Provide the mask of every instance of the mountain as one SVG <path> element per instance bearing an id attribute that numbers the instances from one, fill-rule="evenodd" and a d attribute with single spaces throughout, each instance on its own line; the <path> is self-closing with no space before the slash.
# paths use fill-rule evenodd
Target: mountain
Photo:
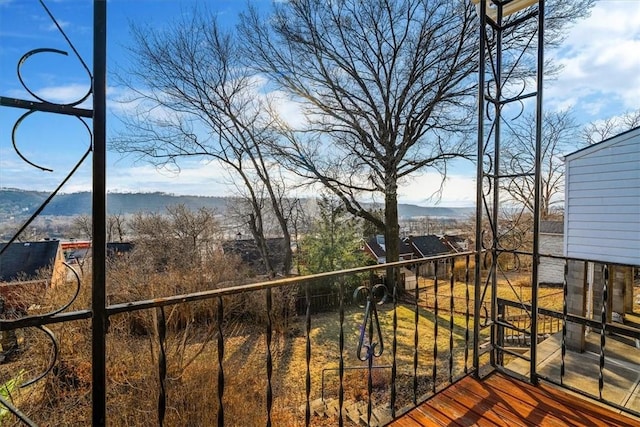
<path id="1" fill-rule="evenodd" d="M 107 204 L 108 214 L 130 214 L 138 212 L 163 212 L 167 206 L 182 204 L 191 209 L 197 209 L 201 207 L 211 208 L 224 212 L 228 204 L 235 199 L 228 197 L 213 197 L 176 195 L 158 192 L 151 193 L 107 193 Z M 33 213 L 49 196 L 49 192 L 34 191 L 9 188 L 0 188 L 0 220 L 13 217 L 22 217 Z M 57 194 L 43 211 L 41 215 L 60 216 L 71 216 L 91 213 L 91 192 L 85 192 Z M 398 204 L 399 216 L 403 218 L 428 217 L 455 218 L 463 218 L 473 212 L 473 208 L 426 207 L 410 204 Z"/>
<path id="2" fill-rule="evenodd" d="M 184 196 L 156 192 L 152 193 L 107 193 L 107 204 L 108 214 L 129 214 L 137 212 L 163 212 L 167 206 L 182 204 L 192 209 L 203 207 L 224 210 L 231 198 L 220 197 Z M 0 191 L 0 217 L 23 216 L 33 213 L 51 194 L 47 192 L 3 188 Z M 91 192 L 61 193 L 56 195 L 44 209 L 41 215 L 60 216 L 71 216 L 91 213 Z"/>

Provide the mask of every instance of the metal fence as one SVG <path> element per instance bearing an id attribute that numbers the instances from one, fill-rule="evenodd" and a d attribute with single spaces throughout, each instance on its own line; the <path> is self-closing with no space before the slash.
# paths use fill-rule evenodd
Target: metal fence
<path id="1" fill-rule="evenodd" d="M 447 266 L 446 280 L 434 276 L 435 286 L 429 289 L 440 303 L 428 309 L 421 306 L 421 289 L 406 295 L 398 286 L 371 283 L 370 274 L 388 274 L 390 267 L 411 268 L 417 276 L 430 259 L 208 290 L 199 292 L 109 305 L 104 309 L 109 330 L 105 337 L 108 349 L 102 357 L 88 351 L 92 335 L 96 333 L 86 322 L 93 314 L 87 309 L 25 316 L 0 322 L 3 332 L 14 331 L 22 336 L 13 366 L 26 366 L 27 360 L 43 368 L 39 373 L 34 367 L 13 371 L 14 377 L 2 380 L 12 390 L 0 397 L 11 416 L 30 426 L 40 422 L 66 423 L 72 414 L 76 424 L 90 424 L 91 412 L 96 403 L 89 395 L 87 369 L 103 369 L 106 380 L 104 409 L 110 424 L 204 425 L 311 425 L 316 417 L 332 417 L 339 426 L 357 418 L 369 425 L 378 425 L 390 420 L 472 370 L 469 358 L 473 349 L 473 302 L 468 270 L 472 253 L 442 257 Z M 339 306 L 314 312 L 313 287 L 325 286 L 328 280 L 334 284 Z M 294 290 L 304 300 L 304 313 L 299 316 L 282 305 L 282 293 Z M 456 265 L 466 269 L 466 281 L 453 280 Z M 348 295 L 345 283 L 360 282 L 364 284 Z M 192 314 L 183 322 L 175 322 L 180 311 Z M 207 310 L 208 316 L 195 317 L 196 310 Z M 329 370 L 336 374 L 324 380 L 323 372 Z M 30 331 L 44 332 L 48 340 Z M 453 298 L 459 293 L 467 297 Z"/>
<path id="2" fill-rule="evenodd" d="M 521 360 L 534 366 L 538 377 L 637 416 L 640 412 L 640 406 L 632 399 L 638 383 L 633 381 L 640 366 L 640 307 L 637 289 L 640 285 L 635 276 L 639 266 L 599 262 L 594 260 L 576 259 L 548 255 L 543 257 L 564 263 L 563 283 L 560 291 L 546 300 L 541 298 L 536 316 L 538 320 L 536 333 L 531 329 L 532 307 L 530 303 L 497 298 L 496 345 L 498 367 L 509 368 L 513 360 Z M 556 340 L 548 340 L 544 351 L 533 361 L 528 348 L 534 338 L 538 346 L 552 336 Z M 619 379 L 626 376 L 631 381 L 627 383 Z"/>
<path id="3" fill-rule="evenodd" d="M 370 425 L 383 424 L 459 378 L 486 366 L 506 369 L 506 356 L 527 361 L 530 381 L 542 378 L 572 389 L 566 378 L 566 357 L 573 348 L 586 350 L 587 332 L 598 334 L 597 392 L 591 395 L 610 405 L 635 413 L 607 396 L 607 367 L 614 362 L 609 350 L 614 338 L 625 337 L 629 349 L 636 351 L 640 336 L 637 324 L 615 322 L 613 314 L 635 313 L 623 297 L 622 311 L 610 269 L 630 267 L 564 258 L 565 268 L 561 308 L 547 308 L 537 297 L 538 263 L 532 262 L 532 301 L 497 297 L 498 256 L 507 252 L 516 256 L 519 248 L 506 252 L 498 239 L 499 194 L 490 199 L 482 191 L 483 177 L 492 177 L 496 193 L 499 174 L 478 168 L 478 204 L 491 205 L 492 244 L 484 246 L 482 207 L 476 215 L 476 252 L 222 288 L 217 282 L 203 291 L 109 304 L 107 298 L 105 167 L 106 55 L 106 0 L 94 0 L 94 43 L 92 68 L 87 66 L 43 2 L 39 2 L 88 73 L 92 89 L 78 101 L 60 105 L 37 96 L 21 78 L 22 85 L 36 100 L 0 97 L 0 106 L 25 110 L 14 129 L 32 113 L 43 112 L 74 116 L 81 120 L 92 138 L 85 153 L 52 193 L 16 233 L 11 242 L 35 219 L 90 155 L 93 168 L 93 252 L 90 283 L 77 277 L 64 288 L 41 296 L 47 304 L 28 304 L 25 311 L 6 310 L 0 324 L 3 350 L 11 350 L 0 373 L 0 422 L 20 422 L 26 425 L 49 424 L 106 425 L 312 425 L 316 417 L 334 417 L 338 426 L 353 421 Z M 560 334 L 560 376 L 546 376 L 538 366 L 537 341 Z M 413 270 L 419 285 L 423 263 L 437 266 L 429 285 L 403 292 L 395 273 L 402 267 Z M 478 159 L 491 149 L 483 134 L 483 108 L 479 109 Z M 528 351 L 513 351 L 514 336 L 530 337 Z M 533 253 L 521 253 L 535 261 L 538 257 L 538 221 L 534 221 Z M 570 269 L 595 272 L 592 280 L 574 281 Z M 17 68 L 35 54 L 65 52 L 44 48 L 24 53 Z M 333 298 L 322 301 L 315 291 L 331 282 Z M 488 267 L 481 266 L 480 248 L 492 254 Z M 371 275 L 386 276 L 385 284 L 370 280 Z M 77 107 L 91 97 L 92 109 Z M 481 71 L 480 98 L 484 98 L 484 75 Z M 538 76 L 542 72 L 541 50 L 538 50 Z M 497 131 L 494 143 L 498 152 L 500 139 Z M 338 373 L 324 379 L 323 372 Z M 535 207 L 534 217 L 539 218 L 539 206 Z M 24 157 L 28 164 L 43 169 Z"/>

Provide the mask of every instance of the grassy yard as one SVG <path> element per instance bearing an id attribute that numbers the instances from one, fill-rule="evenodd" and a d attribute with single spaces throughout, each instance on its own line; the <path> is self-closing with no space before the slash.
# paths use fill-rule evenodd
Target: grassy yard
<path id="1" fill-rule="evenodd" d="M 224 322 L 223 378 L 219 376 L 217 324 L 195 323 L 169 332 L 164 347 L 167 365 L 165 426 L 215 425 L 217 421 L 218 403 L 217 386 L 222 378 L 224 385 L 223 403 L 226 425 L 249 426 L 265 424 L 267 419 L 268 359 L 266 326 L 261 326 L 253 320 L 239 317 Z M 384 351 L 375 360 L 371 376 L 373 406 L 388 404 L 390 396 L 391 368 L 395 349 L 397 409 L 412 402 L 415 388 L 419 397 L 430 393 L 435 380 L 438 385 L 463 374 L 471 365 L 473 318 L 467 323 L 466 285 L 457 283 L 453 286 L 454 312 L 449 311 L 451 288 L 448 281 L 438 283 L 438 311 L 436 316 L 434 286 L 424 281 L 418 305 L 405 298 L 396 306 L 389 302 L 377 307 Z M 369 375 L 366 362 L 357 358 L 358 341 L 364 318 L 364 309 L 356 306 L 345 308 L 342 323 L 338 310 L 312 315 L 307 342 L 305 316 L 296 316 L 272 335 L 270 345 L 272 410 L 270 415 L 274 425 L 291 426 L 304 425 L 307 374 L 310 381 L 309 398 L 312 402 L 324 395 L 325 399 L 338 398 L 340 384 L 338 373 L 341 355 L 345 367 L 343 381 L 345 404 L 368 400 Z M 157 425 L 159 347 L 156 333 L 134 333 L 126 325 L 129 320 L 126 315 L 113 316 L 107 340 L 108 387 L 107 398 L 108 415 L 111 425 Z M 90 425 L 91 344 L 89 322 L 51 326 L 58 337 L 61 350 L 55 370 L 39 383 L 21 390 L 12 390 L 12 400 L 40 425 Z M 4 382 L 14 372 L 22 372 L 29 364 L 40 366 L 49 354 L 46 345 L 37 353 L 26 349 L 15 361 L 1 366 Z M 335 425 L 335 420 L 313 416 L 312 425 Z M 498 294 L 507 297 L 514 289 L 502 284 Z M 541 297 L 558 293 L 558 289 L 541 289 Z M 153 324 L 153 311 L 142 313 L 148 324 Z M 516 290 L 527 299 L 528 289 L 524 286 Z M 340 331 L 343 335 L 343 348 L 340 352 Z M 307 344 L 311 347 L 307 365 Z"/>

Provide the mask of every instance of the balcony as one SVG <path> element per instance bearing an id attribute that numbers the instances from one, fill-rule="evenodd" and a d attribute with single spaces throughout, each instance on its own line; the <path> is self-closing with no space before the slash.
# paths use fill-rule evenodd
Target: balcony
<path id="1" fill-rule="evenodd" d="M 106 272 L 105 187 L 106 2 L 96 1 L 94 15 L 93 109 L 1 97 L 0 105 L 33 111 L 41 111 L 92 118 L 93 197 L 93 276 L 82 279 L 71 271 L 69 283 L 48 291 L 20 289 L 20 310 L 6 310 L 0 325 L 4 360 L 0 370 L 0 423 L 23 425 L 236 425 L 243 426 L 376 425 L 638 425 L 640 412 L 638 393 L 640 325 L 635 276 L 639 265 L 606 264 L 593 260 L 546 256 L 564 266 L 563 283 L 555 288 L 539 285 L 539 197 L 534 196 L 532 253 L 521 253 L 535 261 L 526 266 L 500 265 L 503 252 L 517 260 L 516 249 L 505 251 L 499 208 L 501 180 L 515 177 L 500 174 L 497 156 L 489 156 L 495 167 L 479 164 L 476 224 L 477 251 L 259 283 L 231 283 L 214 280 L 215 271 L 203 271 L 198 280 L 161 273 L 135 281 L 124 269 L 119 276 Z M 486 122 L 500 123 L 503 106 L 536 97 L 537 117 L 541 119 L 543 1 L 538 8 L 539 18 L 536 91 L 524 91 L 513 97 L 501 91 L 511 70 L 501 63 L 502 33 L 536 14 L 525 14 L 505 23 L 501 18 L 513 7 L 533 2 L 497 1 L 496 21 L 488 24 L 497 33 L 494 46 L 481 35 L 478 116 L 478 160 L 500 151 L 500 126 L 481 126 Z M 535 178 L 540 178 L 540 159 L 536 159 Z M 540 154 L 540 132 L 536 133 L 536 153 Z M 481 8 L 481 23 L 486 23 L 487 8 Z M 133 284 L 148 284 L 147 293 Z M 494 75 L 485 77 L 485 65 Z"/>

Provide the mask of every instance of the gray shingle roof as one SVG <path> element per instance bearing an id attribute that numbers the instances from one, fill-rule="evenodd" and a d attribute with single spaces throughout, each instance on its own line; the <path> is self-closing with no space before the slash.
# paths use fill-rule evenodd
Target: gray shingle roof
<path id="1" fill-rule="evenodd" d="M 384 247 L 384 237 L 379 235 L 371 238 L 367 241 L 367 245 L 375 255 L 379 258 L 386 257 L 386 251 Z M 399 239 L 399 254 L 400 256 L 413 254 L 413 250 L 411 246 L 401 239 Z"/>
<path id="2" fill-rule="evenodd" d="M 425 236 L 412 236 L 408 238 L 408 242 L 413 245 L 416 251 L 416 255 L 419 257 L 426 257 L 449 253 L 450 249 L 444 244 L 440 240 L 437 236 L 433 235 L 427 235 Z"/>
<path id="3" fill-rule="evenodd" d="M 50 241 L 28 242 L 12 243 L 0 256 L 0 282 L 9 282 L 17 280 L 28 279 L 32 278 L 37 275 L 39 270 L 48 268 L 52 266 L 54 262 L 60 246 L 60 242 L 55 239 Z M 0 248 L 4 248 L 7 244 L 1 244 Z"/>

